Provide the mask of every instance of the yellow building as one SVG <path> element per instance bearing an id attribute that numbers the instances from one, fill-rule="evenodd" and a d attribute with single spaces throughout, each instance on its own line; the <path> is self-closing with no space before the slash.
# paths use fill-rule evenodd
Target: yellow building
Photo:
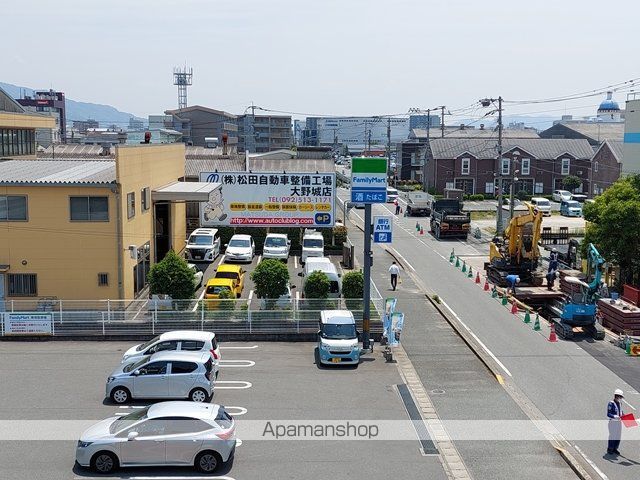
<path id="1" fill-rule="evenodd" d="M 102 160 L 73 159 L 55 160 L 19 159 L 0 161 L 0 299 L 12 300 L 47 297 L 69 300 L 131 299 L 147 293 L 147 273 L 151 264 L 164 256 L 170 248 L 181 253 L 185 244 L 185 201 L 206 199 L 213 186 L 205 187 L 196 183 L 185 189 L 185 184 L 176 181 L 184 175 L 184 144 L 179 144 L 117 146 L 115 157 Z"/>

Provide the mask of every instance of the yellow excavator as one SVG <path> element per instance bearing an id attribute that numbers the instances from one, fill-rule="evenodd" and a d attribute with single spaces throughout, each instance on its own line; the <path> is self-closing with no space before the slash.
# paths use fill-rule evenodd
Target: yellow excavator
<path id="1" fill-rule="evenodd" d="M 544 277 L 536 274 L 540 254 L 538 244 L 541 234 L 541 226 L 543 213 L 531 205 L 526 203 L 528 210 L 526 214 L 512 217 L 502 237 L 495 237 L 490 244 L 489 262 L 484 264 L 489 281 L 497 285 L 507 286 L 506 277 L 512 274 L 518 275 L 521 281 L 520 285 L 541 285 Z"/>

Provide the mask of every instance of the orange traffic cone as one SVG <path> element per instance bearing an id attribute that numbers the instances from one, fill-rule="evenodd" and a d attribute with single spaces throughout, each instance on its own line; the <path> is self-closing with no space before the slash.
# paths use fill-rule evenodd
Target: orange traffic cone
<path id="1" fill-rule="evenodd" d="M 420 231 L 420 235 L 424 235 L 424 230 L 421 226 Z"/>
<path id="2" fill-rule="evenodd" d="M 514 314 L 518 314 L 518 308 L 515 298 L 512 302 L 511 313 Z"/>
<path id="3" fill-rule="evenodd" d="M 551 327 L 548 341 L 551 342 L 558 342 L 557 337 L 555 329 L 555 327 L 552 323 Z"/>
<path id="4" fill-rule="evenodd" d="M 485 279 L 484 290 L 484 291 L 488 291 L 490 290 L 490 286 L 487 279 Z"/>
<path id="5" fill-rule="evenodd" d="M 475 282 L 476 284 L 480 284 L 481 282 L 481 281 L 480 277 L 479 272 L 477 272 Z"/>

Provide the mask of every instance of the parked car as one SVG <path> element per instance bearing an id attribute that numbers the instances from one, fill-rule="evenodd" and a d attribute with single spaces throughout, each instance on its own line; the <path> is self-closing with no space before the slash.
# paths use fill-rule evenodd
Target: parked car
<path id="1" fill-rule="evenodd" d="M 220 253 L 220 237 L 217 229 L 209 228 L 198 228 L 192 232 L 186 241 L 185 256 L 188 261 L 194 261 L 213 262 Z"/>
<path id="2" fill-rule="evenodd" d="M 237 297 L 239 297 L 243 291 L 245 278 L 245 270 L 241 267 L 237 265 L 227 264 L 220 264 L 218 267 L 214 276 L 215 279 L 230 279 L 234 281 L 232 290 L 233 290 Z"/>
<path id="3" fill-rule="evenodd" d="M 541 197 L 532 197 L 529 203 L 543 213 L 543 216 L 551 216 L 551 204 L 549 200 L 545 198 Z"/>
<path id="4" fill-rule="evenodd" d="M 321 271 L 327 276 L 330 285 L 328 295 L 329 298 L 340 298 L 342 292 L 341 288 L 342 286 L 341 273 L 339 273 L 336 267 L 328 257 L 311 257 L 305 264 L 303 274 L 306 284 L 306 280 L 311 273 L 315 271 Z"/>
<path id="5" fill-rule="evenodd" d="M 272 259 L 287 260 L 288 258 L 291 243 L 286 234 L 269 233 L 265 238 L 263 250 L 263 258 L 268 259 L 268 258 Z"/>
<path id="6" fill-rule="evenodd" d="M 144 343 L 135 345 L 127 350 L 122 357 L 122 362 L 130 363 L 148 355 L 163 351 L 192 352 L 209 352 L 214 363 L 214 369 L 216 376 L 218 371 L 218 364 L 221 357 L 220 350 L 215 333 L 211 332 L 194 330 L 177 330 L 163 333 Z"/>
<path id="7" fill-rule="evenodd" d="M 582 217 L 582 205 L 577 201 L 571 200 L 561 202 L 560 211 L 561 215 L 565 216 L 574 217 Z"/>
<path id="8" fill-rule="evenodd" d="M 320 317 L 317 347 L 319 361 L 323 364 L 332 364 L 341 363 L 358 364 L 360 359 L 360 347 L 358 341 L 358 333 L 356 329 L 355 320 L 351 311 L 347 310 L 323 310 Z"/>
<path id="9" fill-rule="evenodd" d="M 274 300 L 268 300 L 264 298 L 260 298 L 260 308 L 264 310 L 267 309 L 271 309 L 275 308 L 284 310 L 292 308 L 292 288 L 296 288 L 296 286 L 291 284 L 292 285 L 287 285 L 285 293 Z"/>
<path id="10" fill-rule="evenodd" d="M 564 200 L 569 200 L 571 197 L 571 192 L 564 190 L 554 190 L 552 196 L 553 200 L 559 202 L 560 202 Z"/>
<path id="11" fill-rule="evenodd" d="M 225 254 L 225 261 L 252 262 L 255 252 L 255 245 L 251 236 L 244 234 L 237 234 L 232 236 L 228 244 L 225 245 L 226 249 Z"/>
<path id="12" fill-rule="evenodd" d="M 301 263 L 306 263 L 307 258 L 316 257 L 324 257 L 324 239 L 321 232 L 314 229 L 306 229 L 303 236 L 302 247 Z"/>
<path id="13" fill-rule="evenodd" d="M 203 282 L 203 278 L 204 274 L 203 273 L 195 264 L 189 263 L 188 266 L 194 273 L 194 278 L 195 288 L 197 289 L 201 287 Z"/>
<path id="14" fill-rule="evenodd" d="M 234 455 L 236 443 L 234 420 L 221 405 L 176 401 L 159 403 L 138 409 L 127 415 L 111 417 L 92 426 L 81 434 L 76 446 L 76 462 L 83 467 L 88 467 L 101 474 L 108 474 L 122 467 L 145 466 L 179 466 L 192 465 L 198 472 L 209 474 L 215 471 L 223 462 L 227 462 Z"/>
<path id="15" fill-rule="evenodd" d="M 232 297 L 239 298 L 239 294 L 236 290 L 237 283 L 235 280 L 226 278 L 212 278 L 207 281 L 203 298 L 205 300 L 215 300 L 220 299 L 220 295 L 224 289 L 231 293 Z"/>
<path id="16" fill-rule="evenodd" d="M 577 201 L 582 204 L 583 202 L 584 204 L 587 199 L 587 195 L 583 194 L 572 194 L 570 198 L 572 200 Z"/>
<path id="17" fill-rule="evenodd" d="M 209 352 L 188 352 L 164 351 L 150 355 L 146 355 L 133 362 L 126 362 L 117 367 L 109 376 L 106 383 L 106 396 L 116 403 L 122 404 L 136 398 L 186 398 L 195 402 L 206 402 L 211 398 L 215 384 L 214 364 Z"/>

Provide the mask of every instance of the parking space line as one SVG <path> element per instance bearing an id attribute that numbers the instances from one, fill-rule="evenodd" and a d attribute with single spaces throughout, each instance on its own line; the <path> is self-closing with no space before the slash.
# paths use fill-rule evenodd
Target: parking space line
<path id="1" fill-rule="evenodd" d="M 298 268 L 297 261 L 297 256 L 294 255 L 293 257 L 294 263 L 294 269 L 297 269 Z"/>
<path id="2" fill-rule="evenodd" d="M 255 349 L 259 347 L 258 345 L 254 345 L 250 346 L 220 346 L 220 349 Z"/>
<path id="3" fill-rule="evenodd" d="M 224 408 L 230 415 L 235 416 L 239 416 L 243 415 L 247 413 L 247 409 L 243 407 L 237 406 L 225 406 Z M 232 412 L 229 410 L 237 410 L 237 412 Z"/>
<path id="4" fill-rule="evenodd" d="M 262 256 L 263 255 L 259 255 L 257 260 L 256 264 L 259 264 L 261 262 Z"/>
<path id="5" fill-rule="evenodd" d="M 247 389 L 252 387 L 252 383 L 245 381 L 229 381 L 217 380 L 214 389 Z M 232 384 L 235 384 L 239 386 L 233 386 Z M 219 385 L 224 384 L 226 385 Z"/>
<path id="6" fill-rule="evenodd" d="M 206 285 L 205 285 L 193 308 L 191 311 L 194 312 L 197 310 L 200 304 L 199 302 L 203 299 L 206 292 Z"/>
<path id="7" fill-rule="evenodd" d="M 245 368 L 255 366 L 255 361 L 247 360 L 220 360 L 219 367 L 230 367 Z M 223 362 L 225 362 L 232 362 L 229 364 Z"/>
<path id="8" fill-rule="evenodd" d="M 254 289 L 250 290 L 248 298 L 248 300 L 250 303 L 253 297 L 254 291 L 254 290 L 252 290 Z"/>

